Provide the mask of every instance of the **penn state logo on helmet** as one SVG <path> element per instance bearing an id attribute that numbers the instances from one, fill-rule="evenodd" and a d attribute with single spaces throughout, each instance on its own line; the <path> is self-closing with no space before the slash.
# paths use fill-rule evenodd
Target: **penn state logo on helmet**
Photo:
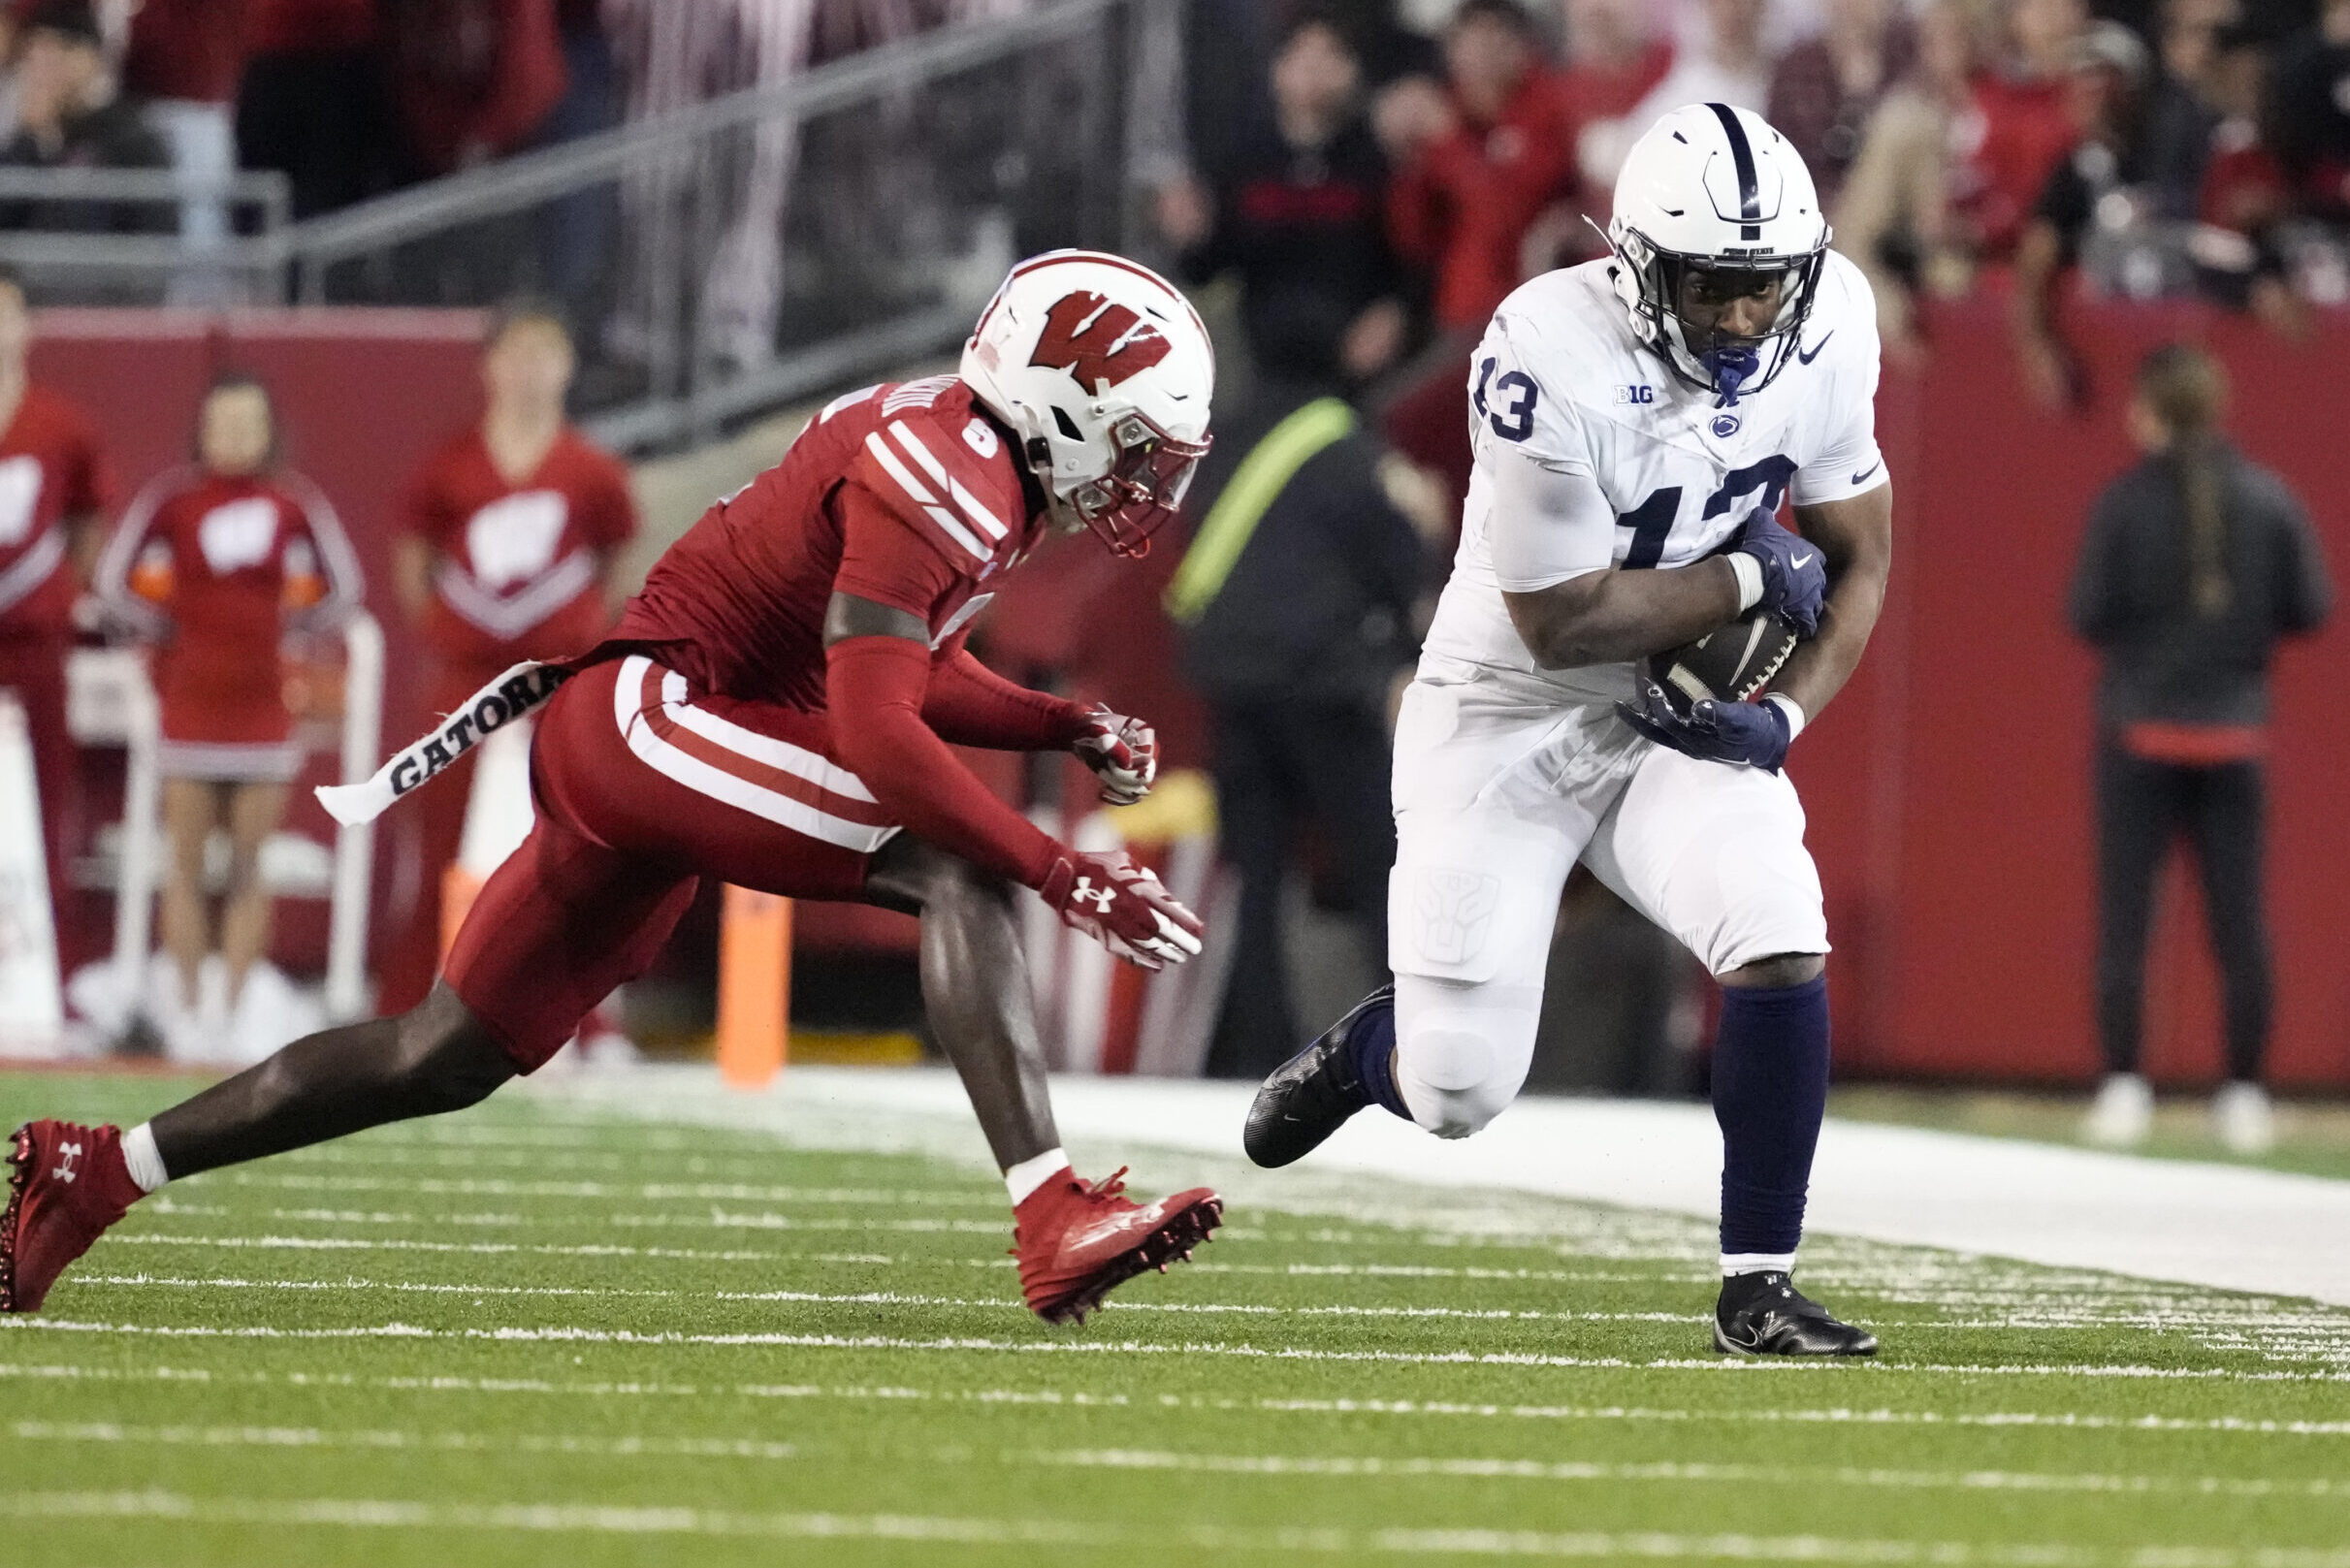
<path id="1" fill-rule="evenodd" d="M 964 348 L 959 374 L 988 408 L 1020 435 L 1023 456 L 1046 492 L 1048 509 L 1063 528 L 1089 528 L 1119 555 L 1144 555 L 1151 533 L 1174 515 L 1207 446 L 1214 360 L 1205 328 L 1183 295 L 1150 269 L 1108 253 L 1065 249 L 1030 258 L 1012 269 Z"/>
<path id="2" fill-rule="evenodd" d="M 1757 114 L 1729 105 L 1689 105 L 1666 113 L 1632 146 L 1619 176 L 1608 238 L 1616 258 L 1611 276 L 1637 336 L 1662 358 L 1679 380 L 1714 394 L 1722 407 L 1768 385 L 1785 366 L 1812 310 L 1830 234 L 1810 172 L 1792 145 Z M 1681 313 L 1682 295 L 1693 272 L 1730 272 L 1749 287 L 1777 286 L 1776 313 L 1759 335 L 1718 342 L 1692 336 Z"/>

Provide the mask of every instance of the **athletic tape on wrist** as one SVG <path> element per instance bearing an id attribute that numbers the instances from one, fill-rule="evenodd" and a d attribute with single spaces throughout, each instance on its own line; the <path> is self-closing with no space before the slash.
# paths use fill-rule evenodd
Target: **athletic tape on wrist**
<path id="1" fill-rule="evenodd" d="M 1754 607 L 1759 601 L 1763 593 L 1764 578 L 1761 563 L 1755 557 L 1743 551 L 1734 551 L 1726 557 L 1737 580 L 1740 598 L 1738 608 L 1741 615 Z"/>
<path id="2" fill-rule="evenodd" d="M 1790 744 L 1800 734 L 1806 723 L 1806 717 L 1798 702 L 1785 693 L 1771 692 L 1763 700 L 1780 708 L 1788 722 Z"/>

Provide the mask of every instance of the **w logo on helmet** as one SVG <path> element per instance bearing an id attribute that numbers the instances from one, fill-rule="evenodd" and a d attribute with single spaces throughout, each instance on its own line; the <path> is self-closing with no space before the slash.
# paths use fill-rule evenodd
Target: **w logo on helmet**
<path id="1" fill-rule="evenodd" d="M 1086 392 L 1095 392 L 1104 384 L 1114 386 L 1163 361 L 1171 351 L 1171 340 L 1133 310 L 1089 291 L 1068 293 L 1050 307 L 1030 366 L 1067 369 Z"/>

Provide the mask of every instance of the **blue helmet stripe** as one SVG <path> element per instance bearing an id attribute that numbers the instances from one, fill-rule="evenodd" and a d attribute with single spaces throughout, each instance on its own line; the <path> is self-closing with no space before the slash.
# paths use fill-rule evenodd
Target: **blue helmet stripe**
<path id="1" fill-rule="evenodd" d="M 1759 222 L 1761 218 L 1757 171 L 1752 146 L 1741 122 L 1731 108 L 1719 102 L 1706 105 L 1720 120 L 1728 140 L 1740 189 L 1741 216 L 1748 223 Z"/>

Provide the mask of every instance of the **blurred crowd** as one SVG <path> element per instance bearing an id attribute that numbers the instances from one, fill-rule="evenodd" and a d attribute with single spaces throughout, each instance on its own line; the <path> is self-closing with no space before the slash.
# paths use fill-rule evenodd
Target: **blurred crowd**
<path id="1" fill-rule="evenodd" d="M 1535 272 L 1601 254 L 1616 170 L 1635 137 L 1669 107 L 1717 100 L 1761 112 L 1798 146 L 1816 174 L 1842 249 L 1871 274 L 1891 357 L 1924 353 L 1922 300 L 2006 289 L 2027 391 L 2051 404 L 2073 396 L 2075 377 L 2056 324 L 2066 283 L 2133 299 L 2197 293 L 2296 334 L 2308 307 L 2350 298 L 2350 0 L 1527 0 L 1408 6 L 1392 0 L 1192 0 L 1190 18 L 1193 74 L 1189 168 L 1160 183 L 1155 217 L 1194 282 L 1232 273 L 1252 357 L 1277 368 L 1326 364 L 1390 399 L 1406 398 L 1414 365 L 1450 367 L 1508 290 Z M 1226 69 L 1253 51 L 1260 70 Z M 1438 465 L 1458 474 L 1465 446 Z"/>

